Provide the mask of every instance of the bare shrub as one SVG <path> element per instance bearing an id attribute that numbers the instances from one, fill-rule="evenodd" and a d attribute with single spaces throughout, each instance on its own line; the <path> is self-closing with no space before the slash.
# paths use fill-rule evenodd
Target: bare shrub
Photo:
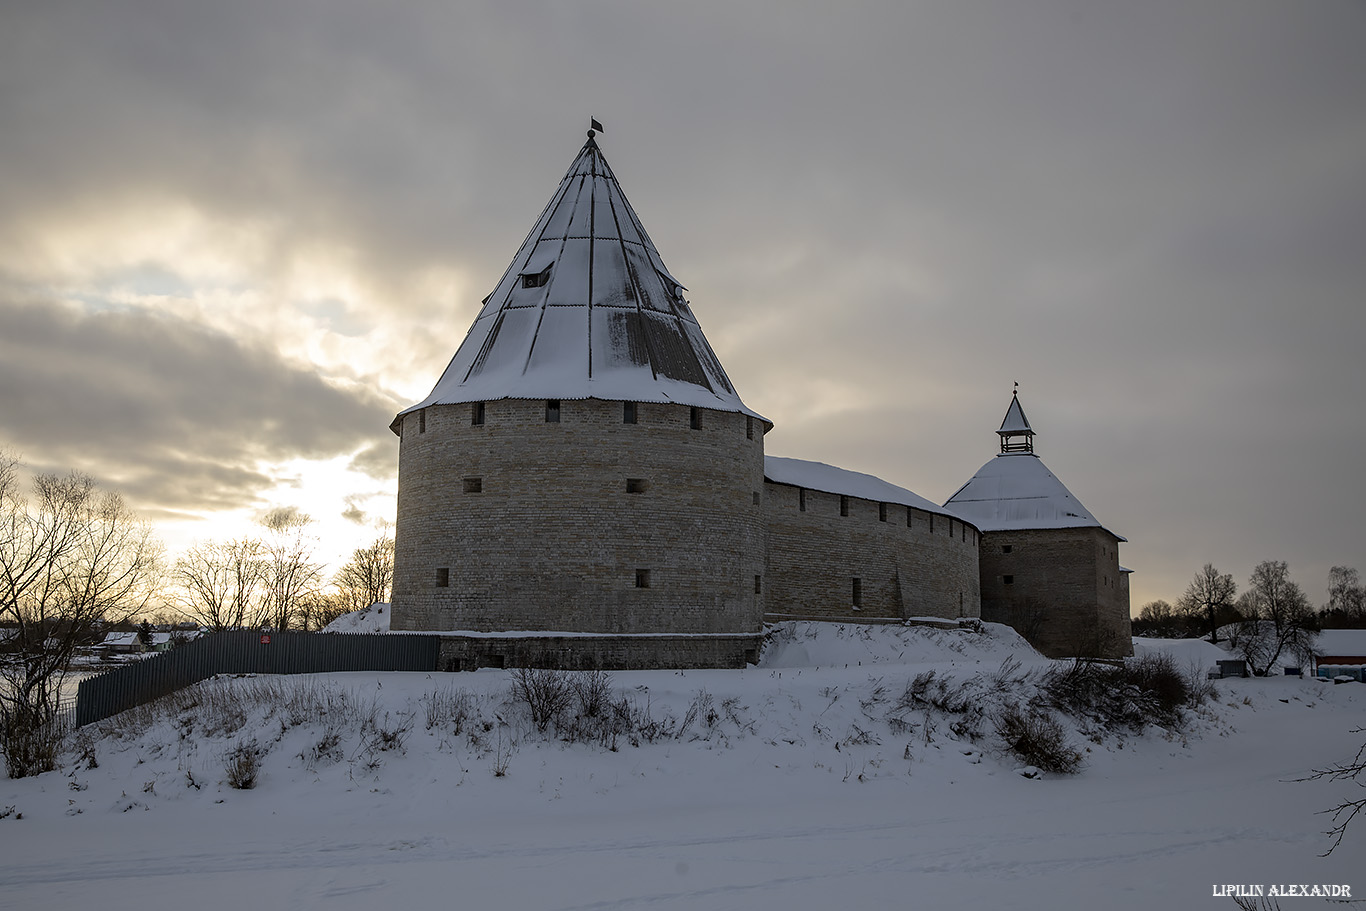
<path id="1" fill-rule="evenodd" d="M 258 780 L 260 772 L 260 753 L 254 740 L 250 741 L 240 741 L 224 754 L 224 763 L 228 783 L 232 788 L 245 790 L 254 788 Z"/>
<path id="2" fill-rule="evenodd" d="M 1179 720 L 1179 710 L 1190 702 L 1191 694 L 1188 679 L 1170 655 L 1160 652 L 1142 655 L 1126 661 L 1118 676 L 1124 683 L 1136 686 L 1143 692 L 1151 695 L 1155 709 L 1163 720 L 1173 722 Z"/>
<path id="3" fill-rule="evenodd" d="M 474 698 L 467 690 L 448 687 L 444 689 L 437 688 L 423 698 L 425 713 L 425 724 L 427 730 L 450 727 L 455 735 L 461 735 L 472 718 L 478 714 Z"/>
<path id="4" fill-rule="evenodd" d="M 563 671 L 548 669 L 518 668 L 512 672 L 512 693 L 514 701 L 524 703 L 530 712 L 532 721 L 539 732 L 544 733 L 552 723 L 557 721 L 568 708 L 573 697 L 569 674 Z"/>
<path id="5" fill-rule="evenodd" d="M 1040 712 L 1023 710 L 1018 705 L 1010 704 L 1001 709 L 996 718 L 996 730 L 1012 753 L 1028 764 L 1049 772 L 1069 774 L 1080 770 L 1083 755 L 1069 745 L 1062 725 L 1053 715 Z"/>
<path id="6" fill-rule="evenodd" d="M 591 718 L 597 718 L 607 710 L 610 701 L 612 677 L 609 672 L 598 670 L 593 670 L 571 674 L 569 683 L 577 703 L 579 715 Z"/>

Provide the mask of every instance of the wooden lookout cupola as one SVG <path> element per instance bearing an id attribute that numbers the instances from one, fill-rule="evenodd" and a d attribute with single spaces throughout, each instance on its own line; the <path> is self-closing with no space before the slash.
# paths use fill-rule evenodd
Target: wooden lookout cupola
<path id="1" fill-rule="evenodd" d="M 1018 399 L 1018 389 L 1014 393 L 1001 427 L 997 432 L 1000 437 L 1001 453 L 1032 453 L 1034 433 Z"/>

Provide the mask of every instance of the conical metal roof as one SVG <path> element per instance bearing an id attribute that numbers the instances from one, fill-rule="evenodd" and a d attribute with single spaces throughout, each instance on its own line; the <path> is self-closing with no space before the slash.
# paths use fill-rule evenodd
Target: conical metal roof
<path id="1" fill-rule="evenodd" d="M 991 531 L 1085 527 L 1104 527 L 1032 451 L 1033 431 L 1016 396 L 1014 396 L 999 431 L 1003 451 L 985 465 L 944 504 L 985 532 Z M 1026 443 L 1007 443 L 1014 436 L 1025 436 Z"/>
<path id="2" fill-rule="evenodd" d="M 770 423 L 742 403 L 685 299 L 683 285 L 671 275 L 625 195 L 590 130 L 589 137 L 481 311 L 430 396 L 406 411 L 433 405 L 495 400 L 504 398 L 599 399 L 682 404 L 749 414 Z"/>

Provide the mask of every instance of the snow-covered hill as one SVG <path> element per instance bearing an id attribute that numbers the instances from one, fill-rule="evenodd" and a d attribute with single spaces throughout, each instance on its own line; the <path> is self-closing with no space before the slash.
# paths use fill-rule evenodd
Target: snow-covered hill
<path id="1" fill-rule="evenodd" d="M 1183 730 L 1110 731 L 1084 718 L 1062 716 L 1068 742 L 1084 757 L 1080 773 L 1026 778 L 994 727 L 993 712 L 1032 693 L 1051 666 L 1007 628 L 987 624 L 980 630 L 791 623 L 773 630 L 759 666 L 742 670 L 613 673 L 608 696 L 630 720 L 615 737 L 586 721 L 538 730 L 524 703 L 513 697 L 514 672 L 487 670 L 462 674 L 353 674 L 207 681 L 164 710 L 136 711 L 81 737 L 60 771 L 0 787 L 0 885 L 0 904 L 22 907 L 360 908 L 425 906 L 535 908 L 1134 908 L 1206 906 L 1214 883 L 1357 883 L 1366 831 L 1354 830 L 1330 858 L 1320 810 L 1360 791 L 1342 783 L 1294 782 L 1315 766 L 1356 753 L 1366 688 L 1290 678 L 1220 681 L 1218 698 L 1188 713 Z M 256 761 L 254 788 L 231 788 L 229 769 L 247 756 Z M 960 712 L 935 707 L 935 693 L 964 693 Z"/>

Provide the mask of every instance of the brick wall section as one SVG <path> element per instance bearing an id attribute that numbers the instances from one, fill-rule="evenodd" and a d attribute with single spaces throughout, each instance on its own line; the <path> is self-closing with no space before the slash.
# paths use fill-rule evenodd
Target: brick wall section
<path id="1" fill-rule="evenodd" d="M 982 535 L 980 564 L 981 572 L 982 619 L 1011 625 L 1023 633 L 1044 654 L 1050 657 L 1122 657 L 1132 654 L 1128 586 L 1119 569 L 1119 539 L 1100 527 L 988 532 Z"/>
<path id="2" fill-rule="evenodd" d="M 763 487 L 763 423 L 742 414 L 703 410 L 700 430 L 691 429 L 689 406 L 642 403 L 637 406 L 637 424 L 625 424 L 621 401 L 561 401 L 559 423 L 547 423 L 545 401 L 509 399 L 485 403 L 484 424 L 472 425 L 470 404 L 434 406 L 402 416 L 392 624 L 395 630 L 553 630 L 613 633 L 667 632 L 756 633 L 761 629 L 764 595 L 755 593 L 754 577 L 765 575 L 763 507 L 753 501 Z M 643 493 L 627 493 L 627 478 L 645 481 Z M 649 571 L 649 588 L 637 587 L 637 570 Z M 466 492 L 465 479 L 479 478 L 479 492 Z M 446 570 L 448 586 L 437 587 L 440 569 Z"/>
<path id="3" fill-rule="evenodd" d="M 784 615 L 849 620 L 927 616 L 950 618 L 979 616 L 978 532 L 958 519 L 886 503 L 886 522 L 880 520 L 882 503 L 848 496 L 848 516 L 841 515 L 840 495 L 765 481 L 765 499 L 768 524 L 768 570 L 765 597 L 770 617 Z M 859 578 L 862 606 L 856 610 L 853 604 L 853 578 Z M 799 508 L 804 494 L 805 512 Z"/>
<path id="4" fill-rule="evenodd" d="M 554 637 L 441 637 L 439 668 L 448 671 L 465 671 L 485 667 L 537 667 L 570 670 L 623 670 L 669 668 L 740 668 L 757 662 L 763 636 L 746 636 Z"/>

